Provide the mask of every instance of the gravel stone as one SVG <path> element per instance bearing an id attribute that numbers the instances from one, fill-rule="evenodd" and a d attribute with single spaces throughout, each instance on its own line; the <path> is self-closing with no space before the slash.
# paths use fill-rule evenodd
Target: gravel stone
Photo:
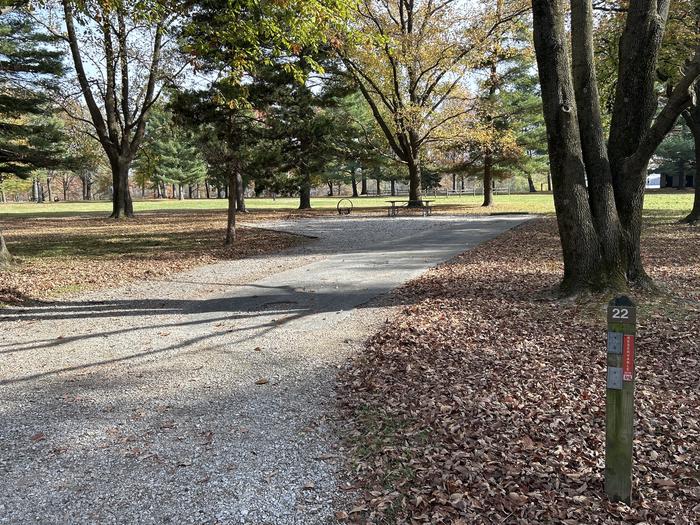
<path id="1" fill-rule="evenodd" d="M 116 289 L 68 296 L 55 303 L 0 310 L 0 523 L 194 523 L 316 524 L 335 523 L 334 504 L 346 496 L 338 489 L 342 452 L 336 430 L 334 388 L 336 371 L 391 314 L 390 308 L 370 301 L 428 268 L 521 222 L 524 218 L 402 217 L 392 219 L 350 216 L 252 224 L 313 236 L 318 239 L 283 253 L 208 265 L 161 280 L 130 284 Z"/>

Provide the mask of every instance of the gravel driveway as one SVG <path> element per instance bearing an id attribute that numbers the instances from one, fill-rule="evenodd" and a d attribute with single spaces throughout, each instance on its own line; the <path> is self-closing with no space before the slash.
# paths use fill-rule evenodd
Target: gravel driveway
<path id="1" fill-rule="evenodd" d="M 327 218 L 254 224 L 315 236 L 316 240 L 283 254 L 214 264 L 165 279 L 76 296 L 49 305 L 0 311 L 0 523 L 214 523 L 299 524 L 333 523 L 333 505 L 343 493 L 338 488 L 339 450 L 334 428 L 334 379 L 336 370 L 391 313 L 369 302 L 425 270 L 523 221 L 522 217 L 474 218 L 438 216 L 429 218 Z"/>

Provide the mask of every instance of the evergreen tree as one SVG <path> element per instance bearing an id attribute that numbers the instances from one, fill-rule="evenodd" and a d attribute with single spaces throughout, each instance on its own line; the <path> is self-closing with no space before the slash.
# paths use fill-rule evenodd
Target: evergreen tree
<path id="1" fill-rule="evenodd" d="M 300 200 L 299 210 L 311 208 L 310 189 L 321 180 L 321 175 L 326 169 L 326 163 L 337 154 L 335 136 L 338 128 L 331 108 L 337 107 L 341 98 L 348 94 L 350 87 L 338 73 L 336 62 L 330 58 L 331 54 L 327 49 L 308 56 L 303 54 L 297 58 L 294 71 L 277 64 L 259 68 L 250 87 L 250 99 L 264 116 L 264 129 L 268 139 L 278 143 L 280 153 L 278 171 L 287 173 L 298 189 Z M 325 70 L 324 75 L 316 75 L 312 72 L 321 64 Z M 298 71 L 302 72 L 303 81 L 299 81 Z"/>
<path id="2" fill-rule="evenodd" d="M 36 30 L 31 20 L 20 12 L 9 10 L 0 16 L 0 178 L 11 174 L 26 177 L 37 167 L 51 167 L 59 162 L 62 151 L 52 147 L 59 137 L 55 123 L 45 121 L 38 117 L 52 113 L 48 93 L 52 90 L 56 77 L 63 74 L 62 53 L 52 48 L 56 39 Z"/>
<path id="3" fill-rule="evenodd" d="M 48 94 L 57 77 L 63 73 L 62 53 L 52 48 L 53 38 L 36 30 L 31 20 L 25 15 L 12 9 L 4 1 L 0 6 L 0 181 L 11 175 L 27 178 L 35 168 L 47 168 L 59 165 L 63 159 L 63 152 L 60 146 L 60 133 L 54 122 L 48 122 L 40 117 L 52 113 Z M 11 259 L 0 230 L 0 267 L 7 266 Z"/>
<path id="4" fill-rule="evenodd" d="M 161 196 L 165 196 L 165 185 L 172 184 L 177 190 L 177 195 L 183 199 L 182 189 L 185 185 L 190 186 L 202 181 L 206 174 L 206 165 L 201 153 L 195 144 L 191 133 L 175 123 L 171 112 L 162 107 L 157 107 L 152 110 L 149 120 L 147 131 L 141 151 L 135 162 L 137 178 L 144 188 L 147 182 L 157 189 Z"/>

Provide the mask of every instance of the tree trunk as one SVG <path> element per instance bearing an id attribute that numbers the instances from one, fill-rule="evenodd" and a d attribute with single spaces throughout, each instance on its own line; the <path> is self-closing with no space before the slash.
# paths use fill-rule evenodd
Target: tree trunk
<path id="1" fill-rule="evenodd" d="M 583 159 L 568 49 L 567 34 L 565 27 L 567 12 L 563 0 L 533 0 L 534 40 L 543 100 L 543 109 L 547 130 L 548 146 L 556 212 L 564 263 L 564 277 L 560 287 L 564 293 L 572 293 L 592 287 L 599 288 L 601 261 L 599 247 L 588 200 Z"/>
<path id="2" fill-rule="evenodd" d="M 390 182 L 390 190 L 391 196 L 396 196 L 396 190 L 395 179 L 391 179 Z"/>
<path id="3" fill-rule="evenodd" d="M 530 173 L 527 174 L 527 175 L 529 190 L 530 193 L 536 193 L 537 191 L 536 186 L 535 188 L 534 182 Z"/>
<path id="4" fill-rule="evenodd" d="M 243 179 L 242 175 L 239 172 L 236 177 L 236 204 L 238 212 L 247 213 L 245 199 L 245 191 Z"/>
<path id="5" fill-rule="evenodd" d="M 327 183 L 329 187 L 329 191 L 328 196 L 333 197 L 334 195 L 334 190 L 333 183 L 332 181 L 328 181 Z"/>
<path id="6" fill-rule="evenodd" d="M 51 186 L 51 181 L 52 177 L 47 176 L 46 180 L 46 184 L 48 197 L 49 202 L 53 202 Z"/>
<path id="7" fill-rule="evenodd" d="M 456 174 L 452 174 L 452 191 L 456 191 L 457 187 L 457 176 Z"/>
<path id="8" fill-rule="evenodd" d="M 409 201 L 408 206 L 411 207 L 418 206 L 421 200 L 421 172 L 420 159 L 417 157 L 409 160 L 408 164 L 409 174 Z"/>
<path id="9" fill-rule="evenodd" d="M 183 186 L 182 184 L 178 184 L 178 200 L 184 200 Z"/>
<path id="10" fill-rule="evenodd" d="M 700 222 L 700 121 L 690 127 L 694 140 L 695 156 L 695 162 L 694 195 L 694 204 L 692 210 L 689 215 L 684 218 L 681 222 L 694 224 L 695 223 Z M 695 109 L 694 113 L 700 117 L 700 110 Z"/>
<path id="11" fill-rule="evenodd" d="M 487 152 L 484 156 L 483 186 L 484 191 L 483 195 L 484 197 L 482 207 L 491 207 L 493 204 L 493 157 L 491 153 Z"/>
<path id="12" fill-rule="evenodd" d="M 210 199 L 210 188 L 209 183 L 205 181 L 205 189 L 206 199 Z"/>
<path id="13" fill-rule="evenodd" d="M 301 183 L 299 189 L 300 204 L 298 209 L 302 210 L 311 208 L 310 193 L 311 187 L 310 176 L 307 174 L 303 174 Z"/>
<path id="14" fill-rule="evenodd" d="M 547 190 L 548 192 L 552 192 L 552 182 L 551 171 L 547 173 Z"/>
<path id="15" fill-rule="evenodd" d="M 359 193 L 358 192 L 358 188 L 356 176 L 355 171 L 353 171 L 351 175 L 351 177 L 352 197 L 358 197 Z"/>
<path id="16" fill-rule="evenodd" d="M 2 230 L 0 230 L 0 269 L 6 269 L 11 265 L 12 261 L 12 257 L 10 253 L 7 248 L 3 234 Z"/>
<path id="17" fill-rule="evenodd" d="M 361 187 L 360 194 L 363 195 L 367 195 L 367 178 L 365 173 L 364 172 L 364 168 L 362 173 L 361 180 Z"/>
<path id="18" fill-rule="evenodd" d="M 235 243 L 236 233 L 236 190 L 237 183 L 236 178 L 236 174 L 233 170 L 229 175 L 228 189 L 227 193 L 228 197 L 227 225 L 225 243 L 226 246 L 230 246 Z"/>
<path id="19" fill-rule="evenodd" d="M 93 199 L 92 184 L 92 176 L 93 175 L 90 174 L 86 175 L 85 184 L 85 200 L 89 201 Z"/>
<path id="20" fill-rule="evenodd" d="M 64 176 L 63 181 L 63 195 L 64 201 L 68 201 L 68 192 L 70 181 L 66 176 Z"/>
<path id="21" fill-rule="evenodd" d="M 121 158 L 110 162 L 112 170 L 113 194 L 112 198 L 113 204 L 113 210 L 110 217 L 117 219 L 125 217 L 133 217 L 133 205 L 128 182 L 129 167 L 130 163 Z"/>
<path id="22" fill-rule="evenodd" d="M 642 140 L 647 133 L 657 108 L 657 98 L 655 88 L 657 77 L 656 63 L 663 36 L 670 0 L 631 0 L 627 14 L 625 28 L 619 42 L 619 67 L 607 149 L 610 163 L 617 211 L 624 236 L 627 279 L 631 282 L 647 286 L 652 284 L 643 267 L 641 256 L 641 234 L 643 203 L 648 162 L 628 168 L 626 159 L 635 154 Z"/>
<path id="23" fill-rule="evenodd" d="M 601 250 L 602 261 L 608 280 L 607 286 L 616 289 L 626 287 L 625 264 L 621 253 L 622 239 L 622 229 L 617 212 L 611 171 L 603 129 L 594 57 L 593 30 L 593 10 L 591 0 L 571 0 L 572 71 L 582 154 L 587 179 L 589 204 Z"/>

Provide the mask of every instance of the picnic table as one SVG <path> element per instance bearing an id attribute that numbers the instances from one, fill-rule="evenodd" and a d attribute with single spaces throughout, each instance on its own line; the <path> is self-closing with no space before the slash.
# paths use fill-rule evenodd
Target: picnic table
<path id="1" fill-rule="evenodd" d="M 400 208 L 419 207 L 422 211 L 423 216 L 430 216 L 432 213 L 431 203 L 435 200 L 428 200 L 424 199 L 416 201 L 402 199 L 398 200 L 387 200 L 386 202 L 391 204 L 388 208 L 388 217 L 396 217 Z M 418 206 L 410 206 L 413 204 Z"/>

